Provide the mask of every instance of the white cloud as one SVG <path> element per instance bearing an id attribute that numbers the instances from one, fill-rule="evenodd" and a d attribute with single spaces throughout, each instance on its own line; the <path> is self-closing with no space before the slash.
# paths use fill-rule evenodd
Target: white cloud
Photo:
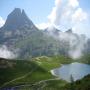
<path id="1" fill-rule="evenodd" d="M 0 17 L 0 27 L 2 27 L 3 26 L 5 22 L 1 16 Z"/>
<path id="2" fill-rule="evenodd" d="M 61 5 L 59 4 L 62 3 L 62 0 L 55 0 L 55 5 L 57 6 Z"/>
<path id="3" fill-rule="evenodd" d="M 83 21 L 83 23 L 80 23 L 73 26 L 73 28 L 72 28 L 75 33 L 83 34 L 88 35 L 86 36 L 90 38 L 90 29 L 89 31 L 90 27 L 90 23 L 89 25 L 90 22 L 88 21 Z M 87 22 L 88 22 L 88 23 L 87 24 Z"/>
<path id="4" fill-rule="evenodd" d="M 87 12 L 86 12 L 80 7 L 79 0 L 55 0 L 55 5 L 52 9 L 52 10 L 48 16 L 47 15 L 48 21 L 48 23 L 42 23 L 35 26 L 40 27 L 38 28 L 43 29 L 51 25 L 53 25 L 60 28 L 60 30 L 63 30 L 64 31 L 68 29 L 73 28 L 74 30 L 74 32 L 78 33 L 76 32 L 82 33 L 89 32 L 88 29 L 87 30 L 87 31 L 85 31 L 86 29 L 85 28 L 89 28 L 86 26 L 90 26 L 85 24 L 89 24 L 89 21 L 86 20 L 90 20 L 90 18 Z"/>
<path id="5" fill-rule="evenodd" d="M 75 34 L 76 33 L 83 34 L 87 34 L 84 32 L 88 32 L 90 33 L 90 31 L 87 29 L 89 25 L 90 28 L 89 22 L 90 24 L 90 21 L 88 21 L 89 17 L 88 18 L 88 13 L 83 10 L 80 6 L 79 4 L 79 0 L 55 0 L 55 6 L 53 7 L 51 12 L 50 15 L 48 15 L 49 22 L 53 24 L 51 25 L 54 25 L 59 27 L 61 28 L 59 29 L 64 31 L 71 28 L 74 29 Z M 68 54 L 69 54 L 69 56 L 75 59 L 81 57 L 83 55 L 82 51 L 84 50 L 84 46 L 86 42 L 86 40 L 81 36 L 77 39 L 78 38 L 74 35 L 71 35 L 66 33 L 65 35 L 65 33 L 61 33 L 59 37 L 61 37 L 58 39 L 62 39 L 64 41 L 68 39 L 68 37 L 70 41 L 69 42 L 70 46 Z M 90 36 L 90 35 L 89 33 L 89 38 Z"/>
<path id="6" fill-rule="evenodd" d="M 82 10 L 82 8 L 78 8 L 72 16 L 72 21 L 75 22 L 80 22 L 84 20 L 87 20 L 88 16 L 87 13 Z"/>
<path id="7" fill-rule="evenodd" d="M 56 19 L 56 9 L 55 6 L 52 10 L 51 14 L 46 17 L 48 18 L 50 23 L 54 23 L 54 22 Z"/>
<path id="8" fill-rule="evenodd" d="M 77 0 L 69 0 L 69 1 L 68 5 L 74 7 L 75 8 L 79 6 L 79 1 Z"/>
<path id="9" fill-rule="evenodd" d="M 12 51 L 8 50 L 8 48 L 4 45 L 0 47 L 0 57 L 10 59 L 17 57 L 16 56 Z"/>
<path id="10" fill-rule="evenodd" d="M 65 31 L 66 30 L 74 27 L 74 32 L 75 30 L 75 26 L 79 27 L 78 28 L 77 30 L 79 30 L 81 26 L 82 27 L 82 28 L 86 27 L 85 23 L 89 23 L 87 22 L 88 18 L 89 20 L 88 13 L 86 12 L 80 7 L 79 0 L 55 0 L 55 6 L 53 7 L 51 12 L 48 16 L 49 22 L 52 23 L 52 24 L 57 26 L 61 28 L 60 29 Z M 82 30 L 79 31 L 82 32 Z M 84 25 L 82 26 L 80 25 Z"/>
<path id="11" fill-rule="evenodd" d="M 36 24 L 36 27 L 40 29 L 47 29 L 45 28 L 49 27 L 50 24 L 48 23 L 39 23 L 41 24 Z"/>
<path id="12" fill-rule="evenodd" d="M 55 24 L 59 24 L 59 20 L 61 17 L 61 13 L 59 13 L 63 11 L 63 7 L 64 3 L 65 0 L 64 1 L 60 0 L 55 0 L 55 6 L 53 7 L 51 13 L 46 17 L 48 18 L 50 23 Z"/>

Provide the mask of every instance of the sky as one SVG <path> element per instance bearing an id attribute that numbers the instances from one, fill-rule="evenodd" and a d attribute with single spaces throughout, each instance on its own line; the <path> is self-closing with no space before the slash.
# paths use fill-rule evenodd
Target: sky
<path id="1" fill-rule="evenodd" d="M 48 14 L 49 14 L 52 9 L 52 8 L 54 5 L 54 0 L 0 0 L 0 16 L 5 20 L 6 19 L 8 14 L 15 8 L 19 8 L 24 9 L 26 13 L 31 20 L 36 23 L 46 22 L 47 21 L 46 18 Z"/>
<path id="2" fill-rule="evenodd" d="M 24 9 L 29 18 L 33 21 L 35 25 L 41 29 L 45 28 L 52 25 L 56 26 L 60 29 L 64 31 L 65 30 L 71 28 L 73 28 L 74 31 L 78 33 L 84 33 L 88 35 L 90 26 L 90 0 L 0 0 L 0 26 L 2 26 L 4 24 L 8 14 L 15 8 L 19 8 Z M 87 32 L 86 30 L 87 28 Z"/>

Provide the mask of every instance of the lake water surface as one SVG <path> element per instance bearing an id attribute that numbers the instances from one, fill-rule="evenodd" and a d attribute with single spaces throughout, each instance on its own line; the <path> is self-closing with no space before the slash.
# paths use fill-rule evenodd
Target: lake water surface
<path id="1" fill-rule="evenodd" d="M 90 65 L 86 64 L 79 63 L 75 62 L 76 63 L 67 64 L 63 65 L 59 68 L 58 68 L 51 70 L 52 75 L 59 77 L 64 80 L 68 81 L 69 83 L 71 81 L 71 77 L 73 77 L 74 82 L 75 81 L 82 78 L 87 75 L 90 74 Z"/>

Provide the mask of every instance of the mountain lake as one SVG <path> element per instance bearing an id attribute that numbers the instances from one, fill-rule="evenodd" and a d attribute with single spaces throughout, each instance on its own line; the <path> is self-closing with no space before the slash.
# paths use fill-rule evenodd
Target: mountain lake
<path id="1" fill-rule="evenodd" d="M 75 81 L 83 78 L 83 77 L 88 75 L 89 73 L 90 75 L 90 65 L 81 63 L 74 62 L 76 63 L 66 64 L 63 65 L 59 68 L 58 68 L 51 70 L 52 75 L 56 76 L 62 79 L 68 81 L 66 82 L 71 82 L 71 78 Z"/>

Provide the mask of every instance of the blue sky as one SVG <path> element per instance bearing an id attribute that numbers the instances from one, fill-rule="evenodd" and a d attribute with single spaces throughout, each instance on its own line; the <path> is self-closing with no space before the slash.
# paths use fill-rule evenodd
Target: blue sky
<path id="1" fill-rule="evenodd" d="M 16 7 L 18 7 L 22 9 L 26 9 L 25 10 L 30 19 L 32 19 L 33 22 L 37 23 L 46 22 L 47 21 L 47 17 L 50 13 L 54 5 L 55 0 L 0 0 L 0 16 L 4 19 L 6 19 L 7 15 Z M 87 11 L 89 11 L 90 9 L 89 10 L 90 6 L 90 0 L 80 0 L 80 6 Z"/>
<path id="2" fill-rule="evenodd" d="M 0 0 L 0 24 L 4 23 L 3 20 L 3 19 L 6 20 L 8 14 L 15 8 L 19 8 L 24 9 L 29 18 L 39 27 L 45 27 L 50 25 L 50 23 L 59 24 L 62 26 L 59 26 L 62 30 L 70 28 L 72 26 L 73 26 L 76 32 L 81 33 L 79 32 L 87 33 L 90 31 L 88 30 L 86 31 L 82 29 L 89 29 L 90 27 L 90 0 L 4 0 Z M 66 13 L 72 13 L 69 15 L 64 16 L 65 12 L 65 10 L 69 11 Z M 72 16 L 73 18 L 72 22 L 70 22 L 71 18 Z M 86 20 L 84 19 L 88 19 L 88 21 Z M 68 4 L 71 4 L 71 7 L 70 5 Z M 89 18 L 87 17 L 88 15 L 89 17 Z M 65 16 L 65 21 L 64 19 Z M 60 2 L 62 1 L 62 3 Z M 69 8 L 68 6 L 69 5 Z M 79 29 L 81 30 L 78 30 Z"/>
<path id="3" fill-rule="evenodd" d="M 7 15 L 16 7 L 23 9 L 24 9 L 30 19 L 32 19 L 33 22 L 37 23 L 41 23 L 43 21 L 44 22 L 45 21 L 46 23 L 46 17 L 50 12 L 52 8 L 54 5 L 54 0 L 0 0 L 0 16 L 5 19 L 6 19 Z"/>

